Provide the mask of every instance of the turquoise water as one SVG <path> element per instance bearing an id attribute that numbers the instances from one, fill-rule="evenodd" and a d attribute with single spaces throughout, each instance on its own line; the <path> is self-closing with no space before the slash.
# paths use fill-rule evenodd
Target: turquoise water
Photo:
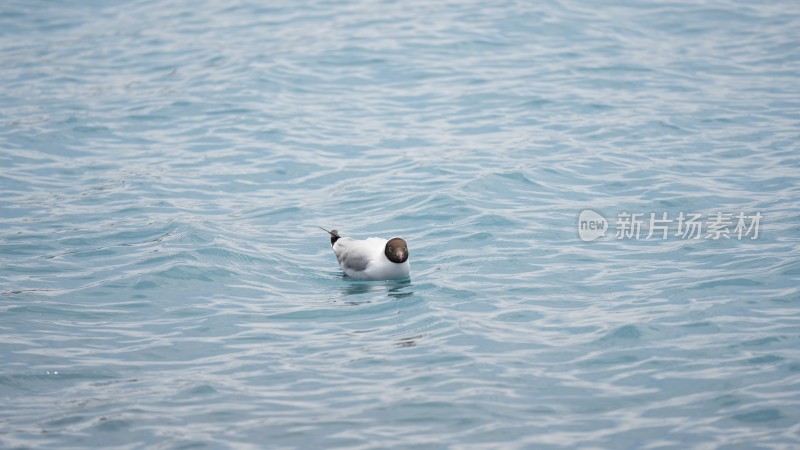
<path id="1" fill-rule="evenodd" d="M 800 11 L 796 2 L 651 2 L 554 0 L 541 2 L 270 2 L 266 5 L 208 0 L 199 2 L 3 2 L 0 17 L 0 448 L 265 448 L 796 448 L 800 446 Z M 354 282 L 343 278 L 320 225 L 360 238 L 402 236 L 409 242 L 413 276 L 405 282 Z M 674 221 L 666 239 L 615 237 L 621 213 L 762 214 L 758 238 L 683 239 Z M 578 216 L 589 208 L 609 221 L 607 236 L 585 243 L 578 234 Z"/>

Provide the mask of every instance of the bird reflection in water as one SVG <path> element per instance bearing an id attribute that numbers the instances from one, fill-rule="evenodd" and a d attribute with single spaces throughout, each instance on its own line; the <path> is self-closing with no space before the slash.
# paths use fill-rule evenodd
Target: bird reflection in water
<path id="1" fill-rule="evenodd" d="M 390 280 L 379 282 L 367 282 L 353 281 L 347 277 L 342 278 L 350 280 L 341 290 L 342 297 L 371 293 L 386 292 L 388 296 L 396 299 L 400 299 L 413 296 L 415 292 L 404 290 L 412 285 L 410 279 L 398 280 Z M 345 301 L 345 304 L 352 305 L 358 305 L 371 302 L 369 300 L 365 301 Z"/>
<path id="2" fill-rule="evenodd" d="M 360 282 L 351 280 L 341 289 L 342 297 L 372 293 L 386 292 L 388 297 L 398 300 L 413 296 L 415 292 L 406 289 L 413 286 L 408 278 L 404 280 L 391 280 L 380 282 Z M 394 346 L 402 348 L 415 347 L 423 335 L 415 335 L 398 339 L 393 343 Z M 357 306 L 367 304 L 372 302 L 372 300 L 358 301 L 349 301 L 345 300 L 344 304 L 350 306 Z M 342 278 L 349 279 L 346 276 Z"/>

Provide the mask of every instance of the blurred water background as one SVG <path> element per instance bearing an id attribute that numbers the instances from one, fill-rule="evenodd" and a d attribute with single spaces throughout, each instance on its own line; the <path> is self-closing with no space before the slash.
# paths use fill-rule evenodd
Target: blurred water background
<path id="1" fill-rule="evenodd" d="M 67 2 L 10 0 L 0 4 L 0 448 L 380 448 L 799 448 L 800 439 L 800 4 L 792 1 L 352 1 L 259 2 L 195 1 Z M 412 278 L 404 282 L 357 283 L 343 278 L 319 224 L 358 238 L 404 236 L 411 246 Z M 669 239 L 615 238 L 615 219 L 622 213 L 762 214 L 759 238 L 681 239 L 672 223 Z M 576 226 L 583 209 L 596 210 L 611 222 L 607 237 L 583 243 Z"/>

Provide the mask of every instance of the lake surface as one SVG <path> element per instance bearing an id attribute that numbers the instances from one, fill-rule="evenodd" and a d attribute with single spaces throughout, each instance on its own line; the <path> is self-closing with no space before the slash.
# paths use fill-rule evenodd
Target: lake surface
<path id="1" fill-rule="evenodd" d="M 11 0 L 0 5 L 0 448 L 746 448 L 799 448 L 800 436 L 800 9 L 797 2 L 684 1 L 402 2 L 378 1 L 243 2 L 207 1 L 56 2 Z M 357 238 L 402 236 L 409 242 L 413 276 L 396 282 L 354 282 L 344 277 L 319 225 Z M 696 213 L 703 232 L 687 235 L 683 217 Z M 642 221 L 639 237 L 630 226 Z"/>

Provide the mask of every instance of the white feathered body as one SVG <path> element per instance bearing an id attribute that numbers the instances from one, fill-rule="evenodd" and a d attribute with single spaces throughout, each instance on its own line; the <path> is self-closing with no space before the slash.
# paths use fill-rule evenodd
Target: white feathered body
<path id="1" fill-rule="evenodd" d="M 402 279 L 409 277 L 410 269 L 410 264 L 408 260 L 402 263 L 394 263 L 387 258 L 384 252 L 388 240 L 374 237 L 363 240 L 358 240 L 347 237 L 343 237 L 336 240 L 333 249 L 339 263 L 345 274 L 355 279 L 364 280 L 379 280 Z"/>

